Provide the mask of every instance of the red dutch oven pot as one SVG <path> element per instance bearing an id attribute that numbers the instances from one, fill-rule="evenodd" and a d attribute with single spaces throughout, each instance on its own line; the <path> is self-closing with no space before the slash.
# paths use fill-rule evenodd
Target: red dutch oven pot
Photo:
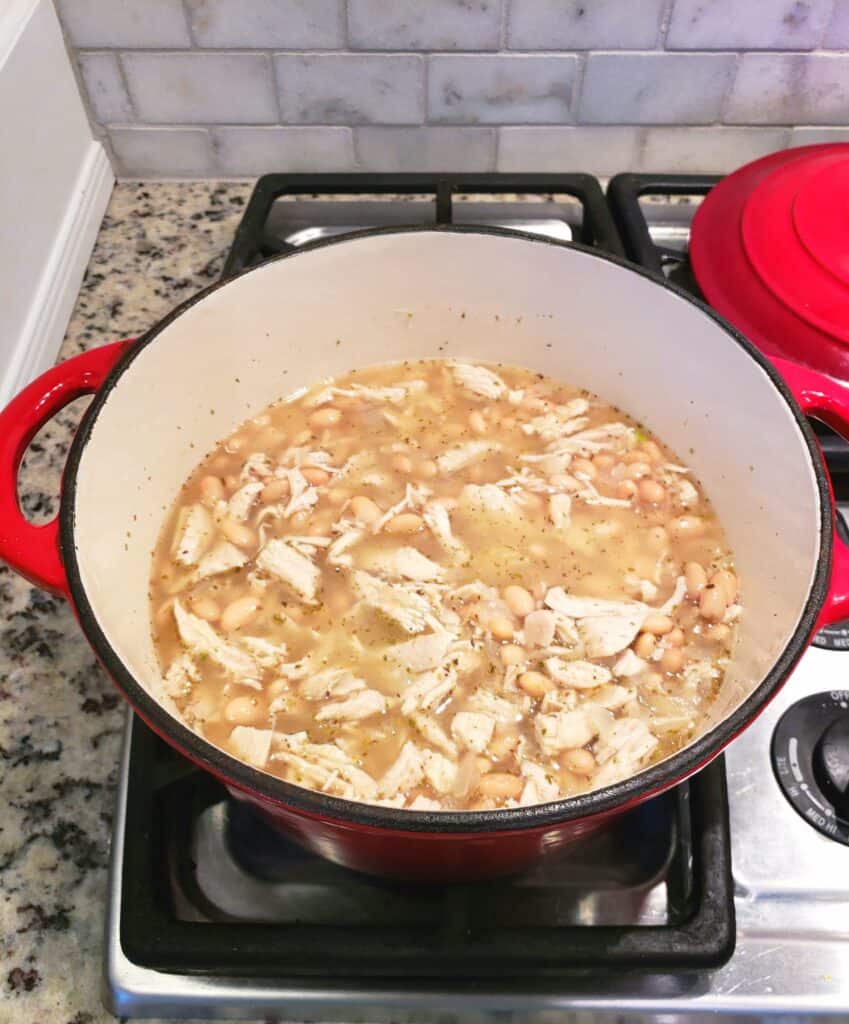
<path id="1" fill-rule="evenodd" d="M 587 248 L 494 229 L 437 227 L 370 231 L 303 248 L 207 290 L 178 308 L 138 341 L 111 344 L 68 360 L 33 381 L 0 415 L 0 557 L 33 583 L 67 597 L 104 668 L 143 720 L 182 754 L 221 779 L 238 798 L 253 802 L 274 825 L 328 858 L 357 870 L 420 881 L 460 880 L 523 870 L 604 824 L 609 818 L 682 781 L 712 759 L 753 719 L 783 684 L 819 625 L 849 617 L 849 551 L 835 538 L 829 485 L 806 414 L 818 416 L 845 434 L 849 421 L 849 391 L 813 371 L 776 360 L 781 374 L 731 326 L 689 296 L 622 261 Z M 303 789 L 241 763 L 184 726 L 164 693 L 152 644 L 148 607 L 149 558 L 166 509 L 199 459 L 243 420 L 291 390 L 358 365 L 435 356 L 517 363 L 591 389 L 638 417 L 683 456 L 707 489 L 735 552 L 745 608 L 737 648 L 709 720 L 684 750 L 616 784 L 575 798 L 524 808 L 439 814 L 364 805 Z M 59 519 L 39 528 L 25 522 L 17 502 L 16 475 L 25 447 L 41 426 L 71 400 L 88 393 L 95 395 L 67 457 Z"/>

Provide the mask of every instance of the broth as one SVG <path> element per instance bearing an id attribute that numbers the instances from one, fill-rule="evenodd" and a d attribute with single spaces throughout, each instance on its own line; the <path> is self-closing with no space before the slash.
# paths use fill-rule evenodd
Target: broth
<path id="1" fill-rule="evenodd" d="M 625 414 L 594 396 L 525 369 L 430 360 L 359 369 L 276 403 L 242 426 L 206 458 L 179 492 L 152 558 L 151 601 L 154 638 L 167 690 L 185 721 L 202 736 L 241 759 L 293 783 L 355 800 L 429 810 L 480 809 L 546 802 L 612 783 L 679 749 L 693 737 L 722 680 L 740 610 L 732 556 L 711 505 L 694 477 L 663 444 Z"/>

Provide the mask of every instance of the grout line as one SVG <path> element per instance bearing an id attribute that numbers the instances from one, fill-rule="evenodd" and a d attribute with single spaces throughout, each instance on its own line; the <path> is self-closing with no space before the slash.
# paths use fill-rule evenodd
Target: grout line
<path id="1" fill-rule="evenodd" d="M 667 39 L 672 20 L 675 0 L 666 0 L 661 15 L 657 40 L 657 48 L 662 51 L 667 51 Z"/>
<path id="2" fill-rule="evenodd" d="M 278 124 L 284 124 L 282 101 L 283 92 L 281 79 L 274 53 L 268 51 L 267 56 L 270 66 L 272 85 L 274 92 L 274 105 L 277 112 Z"/>
<path id="3" fill-rule="evenodd" d="M 119 76 L 124 86 L 130 107 L 136 121 L 139 121 L 139 113 L 136 102 L 130 88 L 123 61 L 121 52 L 119 52 L 115 54 L 116 63 L 118 68 Z"/>
<path id="4" fill-rule="evenodd" d="M 342 6 L 342 19 L 343 37 L 346 44 L 347 52 L 351 52 L 353 48 L 350 29 L 351 21 L 349 8 L 350 4 L 350 0 L 341 0 Z"/>
<path id="5" fill-rule="evenodd" d="M 508 41 L 509 37 L 510 17 L 512 5 L 512 0 L 502 0 L 502 6 L 499 30 L 499 41 L 498 52 L 509 52 Z"/>
<path id="6" fill-rule="evenodd" d="M 493 171 L 497 172 L 499 168 L 499 164 L 501 152 L 502 130 L 504 126 L 494 126 L 495 139 L 494 154 L 494 162 Z"/>
<path id="7" fill-rule="evenodd" d="M 590 56 L 587 52 L 583 54 L 578 54 L 578 64 L 574 78 L 573 89 L 570 106 L 571 123 L 575 125 L 579 124 L 579 115 L 586 75 Z"/>
<path id="8" fill-rule="evenodd" d="M 833 0 L 828 17 L 825 21 L 822 35 L 819 40 L 818 44 L 813 47 L 813 51 L 824 48 L 825 39 L 829 29 L 836 16 L 841 0 Z"/>
<path id="9" fill-rule="evenodd" d="M 713 124 L 728 125 L 728 111 L 734 90 L 742 65 L 742 52 L 738 51 L 734 56 L 733 62 L 726 86 L 720 101 L 716 118 Z"/>
<path id="10" fill-rule="evenodd" d="M 188 0 L 179 0 L 187 30 L 190 42 L 191 49 L 194 50 L 200 49 L 194 32 L 191 18 L 188 7 Z"/>
<path id="11" fill-rule="evenodd" d="M 431 117 L 430 89 L 431 69 L 432 60 L 430 54 L 423 57 L 424 63 L 424 72 L 423 76 L 424 82 L 423 86 L 424 92 L 424 107 L 422 124 L 425 126 L 432 124 Z"/>

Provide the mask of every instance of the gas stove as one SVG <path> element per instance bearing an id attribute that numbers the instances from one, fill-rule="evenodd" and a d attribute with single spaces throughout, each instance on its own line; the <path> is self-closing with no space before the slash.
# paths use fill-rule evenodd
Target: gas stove
<path id="1" fill-rule="evenodd" d="M 428 1016 L 491 1018 L 509 1012 L 542 1020 L 554 1013 L 592 1011 L 595 1019 L 679 1020 L 692 1016 L 849 1016 L 849 837 L 822 801 L 822 764 L 831 753 L 818 742 L 827 722 L 849 716 L 848 659 L 839 636 L 808 652 L 786 688 L 726 754 L 688 782 L 626 815 L 612 828 L 523 879 L 425 889 L 370 879 L 339 868 L 288 843 L 228 797 L 216 780 L 184 761 L 129 712 L 122 758 L 106 928 L 105 997 L 113 1013 L 131 1017 L 411 1020 Z M 226 276 L 308 241 L 368 226 L 436 222 L 496 224 L 623 253 L 695 290 L 686 259 L 689 225 L 698 202 L 716 178 L 618 176 L 606 197 L 590 175 L 558 175 L 269 175 L 259 180 L 223 271 Z M 849 499 L 849 448 L 823 432 L 822 439 L 840 498 Z"/>

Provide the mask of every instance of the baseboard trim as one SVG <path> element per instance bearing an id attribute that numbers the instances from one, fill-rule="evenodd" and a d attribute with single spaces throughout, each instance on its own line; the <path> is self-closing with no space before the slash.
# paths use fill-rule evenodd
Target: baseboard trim
<path id="1" fill-rule="evenodd" d="M 93 140 L 78 177 L 28 314 L 10 358 L 0 381 L 0 408 L 37 375 L 53 364 L 61 346 L 115 180 L 108 157 L 101 143 Z"/>

